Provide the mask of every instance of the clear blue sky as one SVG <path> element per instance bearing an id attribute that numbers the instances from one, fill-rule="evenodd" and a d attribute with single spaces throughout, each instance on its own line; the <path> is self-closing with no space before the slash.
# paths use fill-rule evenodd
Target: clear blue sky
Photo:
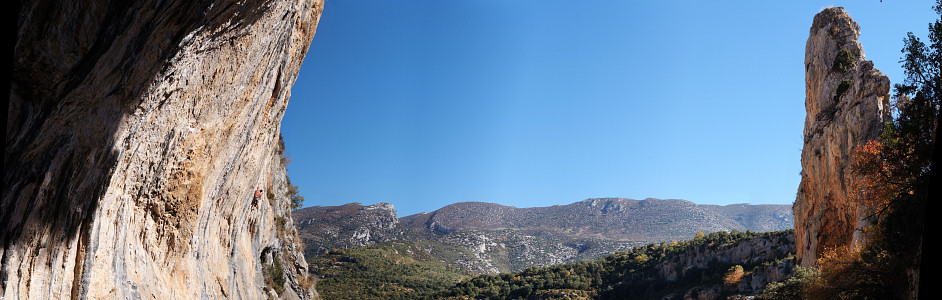
<path id="1" fill-rule="evenodd" d="M 387 202 L 395 205 L 400 216 L 433 210 L 458 201 L 482 201 L 522 207 L 566 204 L 593 197 L 676 198 L 703 204 L 792 204 L 798 188 L 804 114 L 804 48 L 813 16 L 825 6 L 843 6 L 861 26 L 861 40 L 867 57 L 895 83 L 903 79 L 898 62 L 905 32 L 911 31 L 925 40 L 928 24 L 937 16 L 929 9 L 935 1 L 612 1 L 430 0 L 396 1 L 329 0 L 295 86 L 281 128 L 292 161 L 288 175 L 306 199 L 305 206 Z"/>

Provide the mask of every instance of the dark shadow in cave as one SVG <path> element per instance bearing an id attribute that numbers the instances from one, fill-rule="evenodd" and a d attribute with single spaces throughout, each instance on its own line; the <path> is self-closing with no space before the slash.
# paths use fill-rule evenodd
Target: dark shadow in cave
<path id="1" fill-rule="evenodd" d="M 79 248 L 88 243 L 88 228 L 110 181 L 120 153 L 115 147 L 118 126 L 126 115 L 133 113 L 146 89 L 165 72 L 189 34 L 197 30 L 219 33 L 243 29 L 257 21 L 269 9 L 265 0 L 239 1 L 217 0 L 125 1 L 121 0 L 75 1 L 42 0 L 19 4 L 6 126 L 2 199 L 0 203 L 0 247 L 9 251 L 15 246 L 24 247 L 29 240 L 38 240 L 37 246 L 56 248 L 75 239 L 82 232 Z M 4 267 L 11 252 L 7 251 L 2 260 Z M 7 277 L 5 267 L 0 273 L 0 281 Z"/>

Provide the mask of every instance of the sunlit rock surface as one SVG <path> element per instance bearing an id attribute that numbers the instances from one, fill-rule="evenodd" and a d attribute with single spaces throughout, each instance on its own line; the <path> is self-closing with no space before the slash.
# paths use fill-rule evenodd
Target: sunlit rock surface
<path id="1" fill-rule="evenodd" d="M 802 177 L 794 206 L 794 214 L 797 250 L 797 255 L 802 266 L 812 266 L 825 248 L 848 245 L 861 237 L 857 229 L 863 225 L 863 213 L 852 197 L 852 150 L 856 146 L 878 137 L 882 130 L 883 122 L 889 120 L 889 79 L 873 67 L 872 61 L 866 61 L 863 49 L 858 40 L 860 28 L 841 7 L 823 9 L 814 18 L 806 45 L 805 60 L 806 92 L 805 104 L 807 113 L 804 128 L 804 144 L 801 157 Z M 839 55 L 843 48 L 855 58 L 843 69 Z"/>
<path id="2" fill-rule="evenodd" d="M 294 212 L 293 216 L 301 237 L 305 243 L 305 254 L 312 258 L 332 249 L 341 249 L 361 247 L 387 241 L 404 239 L 400 230 L 396 228 L 399 221 L 396 211 L 391 203 L 382 203 L 366 206 L 356 203 L 352 203 L 339 206 L 314 206 L 300 209 Z"/>
<path id="3" fill-rule="evenodd" d="M 119 1 L 26 1 L 19 6 L 4 153 L 4 183 L 0 205 L 0 281 L 3 299 L 133 298 L 160 299 L 219 298 L 315 298 L 288 205 L 278 145 L 280 126 L 290 92 L 321 15 L 324 1 L 233 1 L 219 0 Z M 252 199 L 257 187 L 267 190 L 257 202 Z"/>

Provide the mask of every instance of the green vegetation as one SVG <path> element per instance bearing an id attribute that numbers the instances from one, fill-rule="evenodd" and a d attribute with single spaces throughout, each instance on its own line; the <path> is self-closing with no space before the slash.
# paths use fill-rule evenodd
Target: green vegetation
<path id="1" fill-rule="evenodd" d="M 802 299 L 804 290 L 810 285 L 812 281 L 816 279 L 818 274 L 815 268 L 805 268 L 798 266 L 793 271 L 793 275 L 789 278 L 780 282 L 774 282 L 766 285 L 764 292 L 756 297 L 757 299 L 764 300 L 785 300 Z"/>
<path id="2" fill-rule="evenodd" d="M 845 73 L 852 68 L 857 59 L 857 57 L 849 50 L 843 47 L 838 53 L 834 60 L 832 67 L 832 70 L 838 72 Z M 834 102 L 838 102 L 843 95 L 850 87 L 853 82 L 851 79 L 843 79 L 838 86 L 835 94 L 833 98 Z"/>
<path id="3" fill-rule="evenodd" d="M 298 186 L 291 183 L 290 178 L 286 177 L 287 179 L 288 190 L 286 196 L 290 198 L 291 203 L 290 204 L 291 210 L 296 210 L 302 207 L 304 203 L 304 197 L 299 194 Z"/>
<path id="4" fill-rule="evenodd" d="M 291 160 L 289 156 L 286 152 L 283 136 L 280 133 L 278 137 L 278 142 L 276 150 L 276 154 L 280 155 L 281 163 L 283 166 L 287 167 L 291 162 Z"/>
<path id="5" fill-rule="evenodd" d="M 752 239 L 764 239 L 776 245 L 792 245 L 792 231 L 760 233 L 732 231 L 698 235 L 693 240 L 669 243 L 652 244 L 624 252 L 619 252 L 597 260 L 540 267 L 530 267 L 521 271 L 494 275 L 474 275 L 450 266 L 443 262 L 460 256 L 441 259 L 443 253 L 432 253 L 434 247 L 426 243 L 398 241 L 354 249 L 332 250 L 326 254 L 309 260 L 311 272 L 321 278 L 317 284 L 319 293 L 326 299 L 532 299 L 650 299 L 670 295 L 681 296 L 693 288 L 705 286 L 722 286 L 725 278 L 735 277 L 737 281 L 762 268 L 778 267 L 786 272 L 790 271 L 793 254 L 773 249 L 766 257 L 746 261 L 724 262 L 720 258 L 705 262 L 706 267 L 700 268 L 685 264 L 689 256 L 730 251 L 742 243 Z M 675 278 L 667 281 L 662 275 L 666 268 L 676 273 Z M 735 289 L 729 289 L 728 296 L 736 293 Z"/>
<path id="6" fill-rule="evenodd" d="M 832 69 L 834 71 L 844 73 L 851 69 L 858 58 L 849 50 L 845 48 L 839 49 L 839 51 L 833 62 Z"/>
<path id="7" fill-rule="evenodd" d="M 903 59 L 905 82 L 896 84 L 892 106 L 894 119 L 886 124 L 880 138 L 855 148 L 853 168 L 857 201 L 869 211 L 868 219 L 870 226 L 864 230 L 868 239 L 867 243 L 859 247 L 842 247 L 825 251 L 818 260 L 819 271 L 805 288 L 802 296 L 811 299 L 845 299 L 850 298 L 873 299 L 908 299 L 917 283 L 912 280 L 918 278 L 921 243 L 924 237 L 924 222 L 932 169 L 931 163 L 942 88 L 942 21 L 938 20 L 929 25 L 929 46 L 910 33 L 904 38 Z M 942 0 L 937 0 L 934 10 L 942 16 Z"/>
<path id="8" fill-rule="evenodd" d="M 265 280 L 266 286 L 275 290 L 278 294 L 284 292 L 285 278 L 284 273 L 284 269 L 279 255 L 272 255 L 272 263 L 270 264 L 263 265 L 263 273 Z"/>
<path id="9" fill-rule="evenodd" d="M 786 235 L 792 232 L 757 233 L 735 232 L 718 232 L 684 242 L 653 244 L 613 254 L 598 260 L 541 267 L 531 267 L 519 272 L 507 273 L 496 275 L 480 275 L 463 281 L 438 295 L 443 298 L 514 299 L 538 298 L 542 295 L 567 295 L 571 298 L 640 299 L 660 298 L 666 295 L 682 295 L 692 288 L 705 285 L 720 285 L 732 264 L 715 260 L 708 262 L 706 268 L 696 268 L 674 260 L 685 254 L 730 248 L 746 240 L 760 237 L 783 243 Z M 732 269 L 748 273 L 758 268 L 794 259 L 787 253 L 773 253 L 774 258 L 753 263 L 737 262 L 739 266 Z M 676 266 L 676 280 L 666 280 L 660 275 L 665 266 Z"/>
<path id="10" fill-rule="evenodd" d="M 743 277 L 745 273 L 744 268 L 740 265 L 735 265 L 729 269 L 723 277 L 723 281 L 724 285 L 729 286 L 736 286 L 741 282 Z"/>
<path id="11" fill-rule="evenodd" d="M 453 286 L 462 279 L 470 277 L 469 273 L 449 266 L 435 258 L 438 253 L 430 253 L 427 244 L 419 242 L 396 241 L 359 248 L 339 250 L 333 249 L 326 254 L 309 260 L 311 273 L 321 278 L 317 283 L 319 294 L 326 299 L 417 299 L 430 298 L 441 289 Z"/>
<path id="12" fill-rule="evenodd" d="M 298 186 L 291 183 L 290 179 L 286 175 L 288 191 L 285 196 L 289 198 L 291 202 L 290 203 L 291 210 L 296 210 L 302 207 L 304 203 L 304 197 L 299 194 Z M 286 152 L 283 137 L 279 133 L 278 148 L 276 148 L 276 152 L 280 157 L 281 163 L 287 170 L 287 167 L 292 161 Z M 269 187 L 269 199 L 274 199 L 271 187 Z"/>
<path id="13" fill-rule="evenodd" d="M 838 102 L 843 95 L 850 87 L 853 82 L 851 79 L 843 79 L 836 89 L 836 92 L 834 98 L 833 97 L 834 102 Z"/>

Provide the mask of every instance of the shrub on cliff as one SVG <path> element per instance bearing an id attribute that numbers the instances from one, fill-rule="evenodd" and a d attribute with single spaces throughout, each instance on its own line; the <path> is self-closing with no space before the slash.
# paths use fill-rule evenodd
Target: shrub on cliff
<path id="1" fill-rule="evenodd" d="M 867 249 L 858 249 L 846 246 L 826 250 L 818 260 L 820 272 L 818 276 L 809 282 L 803 294 L 805 299 L 903 299 L 908 287 L 905 276 L 899 276 L 903 266 L 892 262 L 896 259 L 890 256 L 885 251 L 877 252 Z"/>
<path id="2" fill-rule="evenodd" d="M 291 210 L 296 210 L 302 207 L 304 202 L 304 197 L 299 194 L 298 186 L 291 183 L 289 178 L 287 183 L 288 187 L 287 196 L 290 198 L 291 202 L 290 204 Z"/>
<path id="3" fill-rule="evenodd" d="M 834 98 L 833 97 L 834 102 L 838 102 L 843 95 L 850 87 L 853 82 L 851 79 L 845 79 L 841 81 L 836 90 L 836 92 Z"/>
<path id="4" fill-rule="evenodd" d="M 729 287 L 733 287 L 737 285 L 741 282 L 744 275 L 744 268 L 740 265 L 736 265 L 730 268 L 726 273 L 723 278 L 723 282 L 725 286 Z"/>
<path id="5" fill-rule="evenodd" d="M 808 286 L 817 278 L 817 271 L 813 268 L 805 268 L 796 266 L 791 277 L 783 281 L 767 284 L 762 294 L 756 296 L 756 299 L 765 300 L 787 300 L 800 299 L 804 298 L 803 293 Z"/>
<path id="6" fill-rule="evenodd" d="M 832 70 L 843 73 L 846 72 L 852 68 L 854 63 L 856 62 L 857 58 L 851 51 L 845 48 L 841 48 L 835 58 L 832 66 Z"/>
<path id="7" fill-rule="evenodd" d="M 279 294 L 284 292 L 285 278 L 284 274 L 285 272 L 278 253 L 275 253 L 272 257 L 272 264 L 263 266 L 263 273 L 265 280 L 266 286 L 267 286 L 275 290 Z"/>
<path id="8" fill-rule="evenodd" d="M 807 291 L 807 297 L 814 299 L 853 298 L 908 298 L 919 274 L 918 264 L 920 244 L 924 236 L 924 220 L 930 177 L 932 154 L 942 91 L 942 20 L 936 20 L 929 28 L 929 46 L 909 32 L 904 40 L 903 56 L 904 82 L 894 85 L 895 93 L 892 104 L 894 120 L 887 122 L 880 138 L 857 147 L 853 155 L 853 167 L 857 200 L 869 211 L 868 220 L 871 225 L 865 231 L 869 242 L 858 248 L 839 248 L 825 252 L 819 261 L 821 276 Z M 934 10 L 942 16 L 942 0 L 937 0 Z"/>
<path id="9" fill-rule="evenodd" d="M 287 178 L 287 190 L 286 196 L 290 199 L 291 203 L 290 204 L 291 210 L 296 210 L 302 207 L 304 203 L 304 197 L 300 195 L 298 186 L 291 184 L 290 178 L 285 177 Z M 288 153 L 285 152 L 285 146 L 283 136 L 279 135 L 278 144 L 276 151 L 277 154 L 280 155 L 282 166 L 287 169 L 287 167 L 292 161 Z M 269 199 L 273 199 L 275 195 L 269 195 Z M 271 191 L 271 188 L 268 190 Z"/>

